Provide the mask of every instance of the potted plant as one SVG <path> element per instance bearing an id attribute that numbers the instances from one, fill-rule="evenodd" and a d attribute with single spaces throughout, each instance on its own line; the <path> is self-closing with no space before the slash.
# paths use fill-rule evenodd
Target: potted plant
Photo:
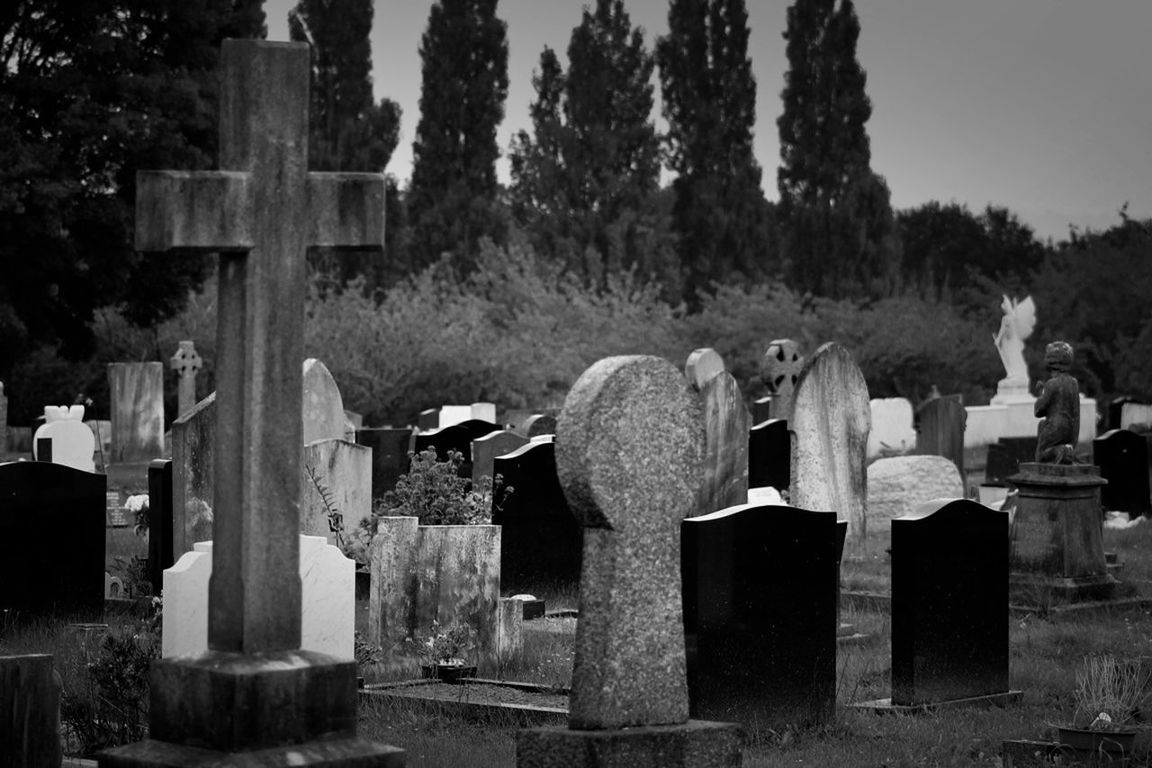
<path id="1" fill-rule="evenodd" d="M 1060 744 L 1085 754 L 1113 753 L 1130 754 L 1137 731 L 1132 724 L 1147 693 L 1149 673 L 1139 661 L 1122 661 L 1109 654 L 1095 654 L 1085 657 L 1077 674 L 1074 695 L 1076 707 L 1073 726 L 1058 726 Z"/>
<path id="2" fill-rule="evenodd" d="M 475 664 L 469 664 L 467 658 L 473 653 L 476 639 L 476 632 L 469 624 L 455 624 L 445 630 L 438 621 L 433 620 L 431 634 L 426 637 L 416 638 L 410 641 L 412 649 L 421 661 L 422 678 L 437 678 L 445 682 L 457 682 L 461 679 L 475 676 L 477 668 Z"/>

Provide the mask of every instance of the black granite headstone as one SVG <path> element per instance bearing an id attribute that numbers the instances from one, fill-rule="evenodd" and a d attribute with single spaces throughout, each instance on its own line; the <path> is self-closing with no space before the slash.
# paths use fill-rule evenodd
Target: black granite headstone
<path id="1" fill-rule="evenodd" d="M 421 430 L 431 430 L 439 428 L 439 408 L 430 408 L 421 411 L 418 416 L 417 427 Z"/>
<path id="2" fill-rule="evenodd" d="M 477 419 L 471 419 L 444 428 L 417 433 L 413 440 L 413 451 L 418 454 L 429 448 L 435 448 L 438 461 L 447 461 L 449 451 L 459 451 L 463 457 L 463 462 L 458 470 L 458 474 L 471 480 L 472 470 L 471 442 L 501 428 L 497 424 Z"/>
<path id="3" fill-rule="evenodd" d="M 356 431 L 356 440 L 358 444 L 372 448 L 372 495 L 373 499 L 382 498 L 389 491 L 393 490 L 399 477 L 407 473 L 410 466 L 409 452 L 412 446 L 413 431 L 409 428 L 364 428 Z"/>
<path id="4" fill-rule="evenodd" d="M 792 507 L 748 504 L 685 520 L 682 524 L 682 570 L 685 631 L 690 715 L 695 718 L 738 722 L 756 730 L 823 722 L 834 714 L 836 691 L 836 646 L 840 560 L 847 526 L 832 512 L 814 512 Z"/>
<path id="5" fill-rule="evenodd" d="M 1107 425 L 1109 429 L 1118 429 L 1122 428 L 1122 423 L 1123 409 L 1125 404 L 1147 405 L 1146 401 L 1136 397 L 1126 396 L 1121 396 L 1113 399 L 1109 404 L 1107 410 L 1108 418 Z"/>
<path id="6" fill-rule="evenodd" d="M 749 466 L 749 488 L 772 487 L 782 491 L 790 487 L 790 466 L 791 458 L 790 437 L 787 427 L 787 421 L 783 419 L 771 419 L 756 424 L 750 429 L 748 458 Z"/>
<path id="7" fill-rule="evenodd" d="M 891 591 L 892 705 L 915 705 L 1009 692 L 1008 561 L 1008 516 L 971 500 L 951 500 L 919 509 L 915 514 L 893 519 L 891 535 Z"/>
<path id="8" fill-rule="evenodd" d="M 772 396 L 765 396 L 754 401 L 751 408 L 750 413 L 753 424 L 759 424 L 772 418 L 771 412 Z"/>
<path id="9" fill-rule="evenodd" d="M 20 615 L 67 614 L 74 618 L 84 617 L 99 618 L 103 613 L 107 476 L 47 462 L 14 462 L 0 465 L 0 539 L 11 543 L 9 551 L 0 561 L 0 611 L 13 610 Z M 50 542 L 45 543 L 45 533 L 50 533 Z"/>
<path id="10" fill-rule="evenodd" d="M 1113 429 L 1093 441 L 1093 464 L 1099 467 L 1101 476 L 1109 483 L 1101 488 L 1101 501 L 1104 509 L 1129 512 L 1130 519 L 1152 513 L 1152 500 L 1150 496 L 1147 443 L 1144 437 L 1129 430 Z"/>
<path id="11" fill-rule="evenodd" d="M 36 438 L 36 460 L 43 462 L 52 462 L 53 458 L 53 443 L 52 438 Z"/>
<path id="12" fill-rule="evenodd" d="M 553 441 L 530 442 L 515 451 L 495 459 L 493 475 L 500 477 L 501 485 L 494 494 L 492 524 L 501 525 L 501 589 L 506 593 L 537 590 L 543 585 L 579 583 L 583 537 L 582 527 L 570 511 L 558 480 Z"/>
<path id="13" fill-rule="evenodd" d="M 916 414 L 919 427 L 917 434 L 917 453 L 923 455 L 938 455 L 952 460 L 963 479 L 964 475 L 964 438 L 967 416 L 961 395 L 950 395 L 932 398 L 921 405 Z"/>
<path id="14" fill-rule="evenodd" d="M 172 459 L 158 459 L 151 462 L 148 468 L 148 490 L 149 502 L 148 525 L 148 573 L 152 588 L 152 595 L 160 596 L 163 584 L 163 571 L 175 563 L 173 544 L 173 480 Z"/>
<path id="15" fill-rule="evenodd" d="M 988 448 L 985 473 L 987 485 L 1010 485 L 1008 478 L 1018 473 L 1020 462 L 1034 462 L 1037 440 L 1034 436 L 1028 437 L 1000 438 L 997 443 L 990 444 Z"/>

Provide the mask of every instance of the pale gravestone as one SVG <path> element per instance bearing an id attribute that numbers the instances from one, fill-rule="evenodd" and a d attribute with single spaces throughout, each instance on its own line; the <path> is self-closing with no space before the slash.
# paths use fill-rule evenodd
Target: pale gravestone
<path id="1" fill-rule="evenodd" d="M 183 249 L 219 252 L 217 419 L 213 569 L 208 598 L 208 653 L 152 663 L 148 740 L 103 752 L 101 768 L 258 762 L 270 765 L 309 760 L 311 765 L 401 766 L 403 751 L 356 738 L 356 663 L 301 649 L 301 590 L 298 518 L 303 436 L 300 402 L 306 246 L 380 246 L 383 241 L 384 180 L 380 174 L 310 174 L 307 170 L 309 50 L 306 44 L 225 39 L 221 51 L 219 172 L 140 172 L 137 177 L 136 249 L 144 252 Z"/>
<path id="2" fill-rule="evenodd" d="M 866 382 L 850 353 L 836 342 L 823 344 L 807 362 L 797 381 L 789 427 L 792 437 L 791 482 L 790 503 L 800 508 L 819 511 L 836 511 L 838 518 L 848 521 L 846 555 L 859 555 L 866 535 L 866 452 L 871 416 Z"/>
<path id="3" fill-rule="evenodd" d="M 180 341 L 177 349 L 170 361 L 170 367 L 176 374 L 178 378 L 178 416 L 184 414 L 196 404 L 196 390 L 195 383 L 196 375 L 202 366 L 202 361 L 191 340 Z"/>
<path id="4" fill-rule="evenodd" d="M 304 475 L 302 479 L 300 533 L 326 537 L 329 543 L 337 543 L 336 533 L 332 528 L 330 515 L 340 515 L 344 538 L 358 527 L 361 521 L 372 518 L 372 449 L 345 440 L 326 439 L 315 441 L 304 446 Z"/>
<path id="5" fill-rule="evenodd" d="M 172 548 L 175 557 L 191 550 L 195 542 L 213 539 L 212 527 L 215 486 L 214 480 L 216 433 L 216 393 L 213 392 L 191 409 L 173 422 L 170 435 L 172 446 L 173 475 L 172 522 Z"/>
<path id="6" fill-rule="evenodd" d="M 556 427 L 557 421 L 555 416 L 550 414 L 532 414 L 525 420 L 518 430 L 529 439 L 545 435 L 554 435 L 556 431 Z"/>
<path id="7" fill-rule="evenodd" d="M 355 582 L 355 562 L 319 536 L 301 535 L 299 571 L 302 599 L 301 648 L 345 659 L 354 657 Z M 193 551 L 185 553 L 163 575 L 162 657 L 200 654 L 208 650 L 208 589 L 213 566 L 212 559 L 213 542 L 196 542 Z"/>
<path id="8" fill-rule="evenodd" d="M 746 503 L 748 499 L 749 475 L 749 415 L 736 380 L 727 370 L 721 356 L 709 347 L 693 351 L 687 360 L 685 373 L 692 388 L 698 395 L 703 407 L 705 431 L 704 480 L 699 489 L 694 514 L 699 515 Z"/>
<path id="9" fill-rule="evenodd" d="M 892 519 L 913 513 L 920 505 L 934 500 L 947 499 L 951 500 L 964 498 L 964 484 L 955 464 L 946 458 L 937 456 L 897 456 L 878 459 L 867 467 L 867 505 L 870 531 L 884 531 L 890 529 Z"/>
<path id="10" fill-rule="evenodd" d="M 95 445 L 95 437 L 90 428 L 83 421 L 85 408 L 82 404 L 71 406 L 46 406 L 44 410 L 45 423 L 36 429 L 32 442 L 34 460 L 46 460 L 88 472 L 96 471 L 93 457 Z M 48 456 L 44 456 L 41 451 L 42 440 L 48 440 Z"/>
<path id="11" fill-rule="evenodd" d="M 789 339 L 779 339 L 770 342 L 761 361 L 760 372 L 762 381 L 770 393 L 771 399 L 767 415 L 757 413 L 757 417 L 789 419 L 792 412 L 794 391 L 806 359 L 801 355 L 798 343 Z"/>
<path id="12" fill-rule="evenodd" d="M 649 355 L 605 358 L 585 371 L 569 392 L 559 419 L 556 444 L 558 473 L 570 506 L 585 528 L 578 625 L 567 728 L 534 728 L 517 733 L 517 765 L 523 768 L 549 766 L 628 765 L 632 766 L 739 765 L 740 731 L 734 724 L 689 721 L 681 589 L 680 524 L 691 514 L 703 475 L 704 432 L 702 407 L 682 375 L 667 361 Z"/>
<path id="13" fill-rule="evenodd" d="M 871 420 L 871 428 L 869 433 L 867 455 L 869 460 L 885 455 L 889 456 L 908 453 L 915 447 L 916 437 L 912 405 L 906 398 L 879 398 L 870 400 Z"/>
<path id="14" fill-rule="evenodd" d="M 111 405 L 111 464 L 126 464 L 150 461 L 161 456 L 163 452 L 164 420 L 163 391 L 163 365 L 158 362 L 139 363 L 113 363 L 108 365 Z"/>
<path id="15" fill-rule="evenodd" d="M 491 480 L 495 480 L 494 466 L 496 458 L 513 452 L 530 442 L 527 438 L 507 430 L 497 430 L 474 440 L 471 444 L 472 468 L 472 480 L 474 486 L 482 490 L 487 490 L 480 487 L 479 481 L 486 476 Z"/>
<path id="16" fill-rule="evenodd" d="M 346 418 L 342 397 L 334 378 L 323 362 L 312 357 L 303 362 L 303 377 L 301 406 L 303 423 L 303 440 L 305 444 L 324 439 L 343 439 L 346 434 L 345 422 Z"/>

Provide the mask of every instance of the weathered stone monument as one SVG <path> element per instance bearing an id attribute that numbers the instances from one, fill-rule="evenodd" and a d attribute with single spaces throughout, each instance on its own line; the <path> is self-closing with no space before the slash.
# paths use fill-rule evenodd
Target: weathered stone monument
<path id="1" fill-rule="evenodd" d="M 151 678 L 150 739 L 101 753 L 101 768 L 238 764 L 402 766 L 403 751 L 356 737 L 356 663 L 301 649 L 301 581 L 299 575 L 299 502 L 302 446 L 301 369 L 306 246 L 380 245 L 383 241 L 384 181 L 379 174 L 310 174 L 307 170 L 309 51 L 305 44 L 225 40 L 222 47 L 220 172 L 141 172 L 138 177 L 136 248 L 145 251 L 184 249 L 219 252 L 217 416 L 213 564 L 208 603 L 208 652 L 198 656 L 163 659 L 154 664 Z"/>
<path id="2" fill-rule="evenodd" d="M 191 340 L 180 341 L 177 350 L 170 360 L 170 367 L 176 374 L 178 378 L 178 411 L 177 416 L 182 416 L 197 403 L 195 381 L 196 375 L 202 366 L 202 361 Z"/>
<path id="3" fill-rule="evenodd" d="M 767 418 L 791 419 L 794 391 L 805 363 L 805 358 L 801 355 L 798 344 L 790 339 L 778 339 L 770 342 L 762 358 L 760 370 L 761 379 L 770 393 L 770 400 Z M 757 414 L 757 423 L 765 419 L 758 418 L 763 414 Z"/>
<path id="4" fill-rule="evenodd" d="M 686 362 L 685 373 L 691 387 L 698 395 L 703 406 L 705 431 L 704 480 L 698 492 L 696 514 L 703 514 L 746 503 L 748 499 L 749 475 L 749 414 L 736 379 L 728 372 L 721 356 L 709 347 L 694 350 Z"/>
<path id="5" fill-rule="evenodd" d="M 584 372 L 569 393 L 559 419 L 556 443 L 558 473 L 570 506 L 585 527 L 580 598 L 568 728 L 534 728 L 517 733 L 517 764 L 523 768 L 562 766 L 735 766 L 740 764 L 740 730 L 735 724 L 689 720 L 681 588 L 680 524 L 692 512 L 703 473 L 704 434 L 702 408 L 682 375 L 666 360 L 646 356 L 604 358 Z"/>
<path id="6" fill-rule="evenodd" d="M 918 407 L 917 416 L 919 424 L 916 443 L 916 452 L 923 455 L 933 455 L 942 456 L 954 462 L 962 478 L 964 474 L 964 445 L 967 414 L 961 395 L 945 395 L 931 398 Z"/>
<path id="7" fill-rule="evenodd" d="M 1045 361 L 1052 375 L 1035 404 L 1035 415 L 1044 417 L 1038 428 L 1037 461 L 1020 463 L 1020 472 L 1009 479 L 1018 487 L 1018 498 L 1010 538 L 1010 582 L 1013 600 L 1025 604 L 1047 604 L 1110 597 L 1117 582 L 1108 572 L 1104 555 L 1100 490 L 1105 483 L 1096 466 L 1073 464 L 1079 421 L 1079 395 L 1077 382 L 1068 373 L 1073 360 L 1073 348 L 1065 342 L 1053 342 L 1046 348 Z"/>
<path id="8" fill-rule="evenodd" d="M 845 556 L 859 555 L 866 535 L 866 452 L 871 414 L 867 386 L 863 376 L 849 352 L 837 343 L 831 342 L 821 346 L 805 365 L 797 381 L 789 427 L 792 437 L 791 486 L 790 503 L 800 508 L 818 511 L 835 511 L 839 518 L 848 522 Z"/>
<path id="9" fill-rule="evenodd" d="M 163 452 L 164 416 L 163 397 L 163 365 L 158 362 L 114 363 L 108 365 L 111 404 L 112 452 L 110 463 L 114 465 L 144 463 L 160 457 Z"/>

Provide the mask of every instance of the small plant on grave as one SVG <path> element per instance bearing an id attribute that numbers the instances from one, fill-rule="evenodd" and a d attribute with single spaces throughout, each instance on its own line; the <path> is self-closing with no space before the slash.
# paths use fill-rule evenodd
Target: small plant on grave
<path id="1" fill-rule="evenodd" d="M 149 531 L 149 519 L 150 497 L 146 494 L 137 494 L 128 497 L 125 502 L 125 508 L 134 515 L 134 535 L 140 536 Z"/>
<path id="2" fill-rule="evenodd" d="M 1093 654 L 1085 657 L 1076 675 L 1074 726 L 1094 731 L 1113 732 L 1130 729 L 1148 692 L 1150 677 L 1149 669 L 1139 660 L 1120 660 L 1109 654 Z"/>
<path id="3" fill-rule="evenodd" d="M 382 649 L 367 642 L 359 631 L 354 631 L 354 658 L 361 674 L 363 674 L 363 667 L 381 663 L 383 659 L 382 654 Z"/>
<path id="4" fill-rule="evenodd" d="M 408 651 L 419 659 L 421 665 L 464 666 L 467 662 L 467 658 L 474 654 L 476 643 L 476 632 L 468 623 L 457 623 L 445 629 L 437 620 L 433 620 L 430 635 L 412 638 L 406 641 Z"/>
<path id="5" fill-rule="evenodd" d="M 398 514 L 417 516 L 421 525 L 461 525 L 490 523 L 493 493 L 502 486 L 502 479 L 498 474 L 495 479 L 484 476 L 473 486 L 468 478 L 459 476 L 459 468 L 463 462 L 462 453 L 450 450 L 447 461 L 438 461 L 435 450 L 430 448 L 418 453 L 410 453 L 411 466 L 408 473 L 398 479 L 395 489 L 388 493 L 374 515 Z M 503 490 L 505 497 L 514 490 L 509 487 Z"/>
<path id="6" fill-rule="evenodd" d="M 152 592 L 152 584 L 146 566 L 147 558 L 115 556 L 109 570 L 120 577 L 123 583 L 125 596 L 130 597 L 150 596 Z"/>

